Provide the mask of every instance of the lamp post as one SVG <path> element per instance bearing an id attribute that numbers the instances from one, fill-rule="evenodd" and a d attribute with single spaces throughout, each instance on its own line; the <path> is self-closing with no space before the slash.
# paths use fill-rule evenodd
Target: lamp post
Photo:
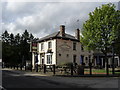
<path id="1" fill-rule="evenodd" d="M 91 58 L 90 60 L 91 56 L 89 54 L 89 65 L 90 71 L 90 75 L 92 75 L 92 67 Z"/>
<path id="2" fill-rule="evenodd" d="M 30 42 L 28 42 L 30 45 L 30 55 L 31 67 L 30 65 L 31 69 L 31 73 L 32 71 L 32 41 L 30 39 Z"/>
<path id="3" fill-rule="evenodd" d="M 35 58 L 35 66 L 36 68 L 35 67 L 37 73 L 38 71 L 38 53 L 36 51 Z"/>
<path id="4" fill-rule="evenodd" d="M 114 46 L 115 42 L 113 40 L 112 42 L 112 72 L 113 76 L 115 73 L 114 60 Z"/>

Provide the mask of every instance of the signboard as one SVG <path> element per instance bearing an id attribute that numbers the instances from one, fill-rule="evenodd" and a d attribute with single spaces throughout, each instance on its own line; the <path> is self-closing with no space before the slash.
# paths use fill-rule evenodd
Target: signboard
<path id="1" fill-rule="evenodd" d="M 33 52 L 37 52 L 37 43 L 33 42 L 31 44 L 31 51 Z"/>

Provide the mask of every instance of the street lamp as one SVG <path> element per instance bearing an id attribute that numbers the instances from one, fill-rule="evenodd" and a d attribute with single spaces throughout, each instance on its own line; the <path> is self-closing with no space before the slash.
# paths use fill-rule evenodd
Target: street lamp
<path id="1" fill-rule="evenodd" d="M 30 65 L 31 69 L 31 73 L 32 71 L 32 40 L 29 41 L 31 42 L 27 42 L 30 44 L 30 55 L 31 67 Z"/>
<path id="2" fill-rule="evenodd" d="M 113 76 L 115 73 L 114 60 L 114 46 L 115 42 L 113 40 L 112 42 L 112 72 Z"/>

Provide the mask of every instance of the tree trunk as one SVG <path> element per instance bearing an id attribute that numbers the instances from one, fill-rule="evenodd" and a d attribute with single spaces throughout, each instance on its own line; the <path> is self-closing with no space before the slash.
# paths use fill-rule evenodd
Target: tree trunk
<path id="1" fill-rule="evenodd" d="M 118 63 L 119 61 L 118 66 L 120 66 L 120 53 L 119 55 L 118 58 L 119 56 L 119 60 Z"/>
<path id="2" fill-rule="evenodd" d="M 109 71 L 108 62 L 107 53 L 105 53 L 105 63 L 106 75 L 109 75 Z"/>
<path id="3" fill-rule="evenodd" d="M 112 73 L 114 76 L 115 72 L 114 61 L 114 48 L 112 48 L 112 54 L 113 52 L 112 61 Z"/>

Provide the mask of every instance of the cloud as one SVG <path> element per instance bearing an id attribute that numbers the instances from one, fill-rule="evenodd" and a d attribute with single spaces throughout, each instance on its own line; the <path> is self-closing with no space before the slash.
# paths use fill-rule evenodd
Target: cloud
<path id="1" fill-rule="evenodd" d="M 3 4 L 4 12 L 2 9 L 3 19 L 3 23 L 4 23 L 3 27 L 3 31 L 7 29 L 9 32 L 18 33 L 23 33 L 26 28 L 30 33 L 33 33 L 36 37 L 40 37 L 39 38 L 57 31 L 59 30 L 59 26 L 62 24 L 65 24 L 66 26 L 66 32 L 72 34 L 74 34 L 74 30 L 77 28 L 82 28 L 83 22 L 88 19 L 88 13 L 94 10 L 96 6 L 97 7 L 104 3 L 100 3 L 102 2 L 96 3 L 85 2 L 77 3 L 50 3 L 32 2 L 8 2 Z M 76 22 L 79 18 L 79 22 L 78 23 Z"/>

